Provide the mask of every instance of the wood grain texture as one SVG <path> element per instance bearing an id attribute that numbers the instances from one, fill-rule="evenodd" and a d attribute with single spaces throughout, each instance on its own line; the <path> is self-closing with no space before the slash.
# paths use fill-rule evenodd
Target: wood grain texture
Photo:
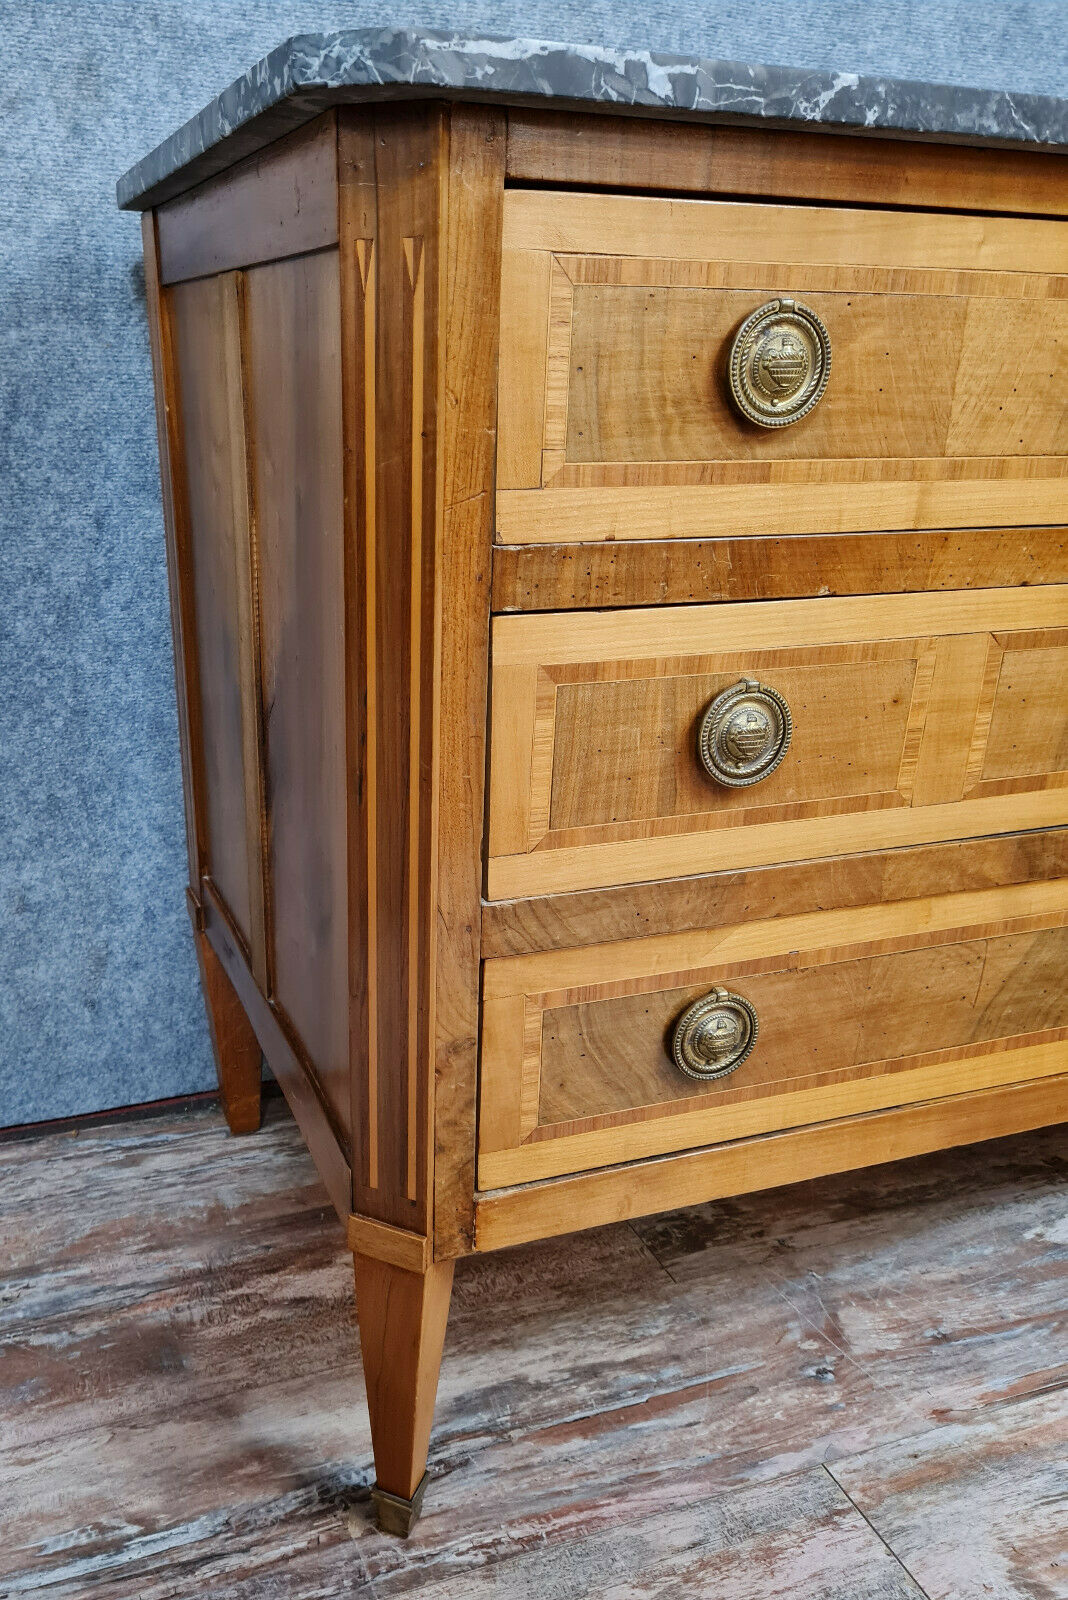
<path id="1" fill-rule="evenodd" d="M 794 280 L 790 264 L 783 264 L 774 277 L 736 289 L 586 285 L 575 288 L 569 356 L 566 463 L 930 461 L 940 458 L 1062 457 L 1068 447 L 1068 425 L 1058 404 L 1058 347 L 1068 347 L 1068 301 L 1038 296 L 1027 302 L 908 292 L 834 292 L 804 289 L 803 300 L 826 324 L 832 344 L 832 378 L 818 407 L 798 426 L 767 430 L 767 439 L 741 426 L 726 386 L 714 379 L 725 368 L 734 332 L 756 306 L 775 296 L 775 283 Z"/>
<path id="2" fill-rule="evenodd" d="M 145 212 L 141 218 L 148 329 L 152 363 L 172 635 L 189 886 L 195 894 L 199 891 L 206 826 L 203 768 L 203 746 L 195 654 L 196 630 L 184 469 L 181 458 L 182 445 L 172 329 L 169 308 L 160 286 L 158 230 L 154 212 Z"/>
<path id="3" fill-rule="evenodd" d="M 861 1460 L 847 1460 L 828 1469 L 883 1540 L 891 1547 L 930 1600 L 954 1600 L 960 1593 L 995 1594 L 1007 1600 L 1032 1600 L 1033 1596 L 1061 1592 L 1068 1558 L 1068 1530 L 1050 1523 L 1046 1507 L 1064 1506 L 1064 1464 L 1068 1438 L 1068 1392 L 1062 1387 L 1014 1406 L 1007 1428 L 986 1414 L 963 1418 L 954 1426 L 875 1450 Z M 970 1529 L 966 1540 L 959 1536 L 963 1527 Z"/>
<path id="4" fill-rule="evenodd" d="M 502 544 L 529 545 L 660 539 L 698 540 L 718 536 L 816 535 L 929 527 L 968 528 L 997 523 L 1026 526 L 1058 522 L 1065 512 L 1065 479 L 1058 460 L 1053 462 L 1054 477 L 989 475 L 982 464 L 967 476 L 933 483 L 919 476 L 911 483 L 858 477 L 837 482 L 769 482 L 673 486 L 623 486 L 501 490 L 498 495 L 497 530 Z"/>
<path id="5" fill-rule="evenodd" d="M 732 608 L 674 607 L 668 612 L 647 610 L 561 617 L 510 617 L 495 620 L 493 638 L 494 664 L 565 665 L 592 659 L 655 659 L 666 654 L 667 646 L 679 654 L 699 655 L 707 650 L 712 627 L 716 649 L 745 648 L 755 628 L 766 648 L 788 648 L 797 643 L 798 628 L 804 628 L 806 645 L 983 631 L 1033 631 L 1063 626 L 1068 587 L 1047 585 L 1028 592 L 1014 591 L 899 596 L 893 595 L 757 604 Z"/>
<path id="6" fill-rule="evenodd" d="M 1041 528 L 969 529 L 781 538 L 703 539 L 612 544 L 496 546 L 493 561 L 493 609 L 498 612 L 536 611 L 861 594 L 970 589 L 1068 581 L 1068 542 L 1062 527 Z"/>
<path id="7" fill-rule="evenodd" d="M 502 1190 L 479 1197 L 476 1208 L 476 1249 L 493 1250 L 574 1231 L 577 1220 L 583 1228 L 799 1181 L 1062 1122 L 1068 1109 L 1068 1076 L 1063 1075 L 959 1094 L 947 1098 L 871 1112 L 811 1127 L 779 1132 L 609 1171 L 585 1173 L 540 1184 Z"/>
<path id="8" fill-rule="evenodd" d="M 504 334 L 498 529 L 504 543 L 801 534 L 1059 520 L 1068 436 L 1056 397 L 1068 345 L 1065 299 L 1068 237 L 1061 222 L 662 199 L 522 189 L 510 194 L 505 213 L 504 302 L 512 309 Z M 828 324 L 833 350 L 832 378 L 821 404 L 796 427 L 760 430 L 738 420 L 723 376 L 732 334 L 753 307 L 783 292 L 783 282 Z"/>
<path id="9" fill-rule="evenodd" d="M 349 1136 L 327 1100 L 301 1044 L 284 1014 L 262 995 L 223 902 L 207 880 L 203 905 L 204 930 L 258 1039 L 271 1072 L 285 1096 L 335 1210 L 345 1224 L 351 1211 L 352 1183 Z"/>
<path id="10" fill-rule="evenodd" d="M 196 929 L 194 936 L 201 979 L 217 1070 L 221 1103 L 231 1134 L 246 1134 L 258 1130 L 261 1120 L 261 1087 L 262 1053 L 258 1039 L 224 968 L 210 941 L 202 931 Z"/>
<path id="11" fill-rule="evenodd" d="M 444 149 L 440 116 L 429 108 L 341 119 L 343 281 L 359 295 L 343 346 L 350 406 L 346 426 L 359 498 L 350 511 L 354 559 L 349 561 L 347 617 L 360 623 L 363 637 L 349 636 L 348 673 L 350 769 L 363 775 L 350 794 L 349 827 L 363 834 L 356 854 L 363 885 L 350 905 L 350 990 L 364 997 L 357 1020 L 364 1033 L 353 1038 L 353 1123 L 359 1142 L 354 1162 L 356 1212 L 422 1234 L 430 1227 L 430 1042 L 432 1035 L 433 794 L 435 782 L 435 680 L 439 351 L 439 192 Z"/>
<path id="12" fill-rule="evenodd" d="M 508 177 L 514 181 L 553 186 L 671 191 L 836 201 L 863 204 L 1068 215 L 1068 161 L 1062 156 L 959 147 L 821 133 L 645 121 L 638 118 L 515 109 L 508 113 Z"/>
<path id="13" fill-rule="evenodd" d="M 441 548 L 439 591 L 438 818 L 434 1070 L 434 1249 L 438 1257 L 463 1253 L 472 1247 L 479 1014 L 480 928 L 489 680 L 489 625 L 497 409 L 495 381 L 499 349 L 500 240 L 506 139 L 503 112 L 455 106 L 448 115 L 449 158 L 446 197 L 442 379 L 446 398 L 442 413 Z"/>
<path id="14" fill-rule="evenodd" d="M 352 558 L 347 572 L 349 645 L 348 738 L 350 766 L 364 776 L 350 791 L 354 1123 L 359 1130 L 356 1213 L 435 1238 L 440 1255 L 456 1255 L 470 1239 L 473 1180 L 482 819 L 499 275 L 499 213 L 503 188 L 503 120 L 498 113 L 424 107 L 342 115 L 340 127 L 346 430 Z"/>
<path id="15" fill-rule="evenodd" d="M 246 946 L 261 965 L 264 936 L 262 886 L 257 880 L 259 860 L 250 861 L 246 788 L 248 697 L 243 691 L 250 669 L 247 603 L 241 603 L 249 560 L 250 503 L 242 390 L 240 314 L 235 273 L 179 285 L 167 292 L 178 386 L 184 484 L 183 500 L 192 580 L 200 735 L 203 749 L 205 843 L 201 863 L 220 891 Z"/>
<path id="16" fill-rule="evenodd" d="M 329 112 L 156 210 L 162 283 L 171 283 L 329 247 L 337 243 L 337 113 Z"/>
<path id="17" fill-rule="evenodd" d="M 652 991 L 544 1008 L 538 1134 L 547 1138 L 579 1130 L 622 1125 L 623 1114 L 639 1106 L 647 1115 L 658 1105 L 740 1106 L 807 1085 L 864 1079 L 876 1071 L 898 1071 L 925 1057 L 981 1056 L 984 1052 L 967 1048 L 1001 1039 L 1060 1031 L 1068 1043 L 1068 1000 L 1061 991 L 1060 974 L 1068 968 L 1068 929 L 1062 928 L 933 945 L 869 957 L 819 962 L 799 970 L 783 965 L 723 977 L 755 1006 L 762 1025 L 754 1053 L 728 1080 L 704 1086 L 683 1079 L 665 1050 L 665 1037 L 675 1017 L 709 990 L 706 982 L 673 984 Z"/>
<path id="18" fill-rule="evenodd" d="M 357 1253 L 354 1258 L 357 1313 L 378 1487 L 401 1498 L 410 1500 L 424 1476 L 454 1271 L 453 1260 L 432 1264 L 424 1274 L 406 1271 L 390 1263 Z"/>
<path id="19" fill-rule="evenodd" d="M 667 928 L 680 935 L 711 925 L 720 926 L 787 915 L 924 898 L 943 893 L 949 883 L 961 894 L 1030 881 L 1068 876 L 1068 830 L 1053 830 L 1031 834 L 953 842 L 842 857 L 822 862 L 800 863 L 517 901 L 486 902 L 482 915 L 482 949 L 485 959 L 648 937 Z"/>
<path id="20" fill-rule="evenodd" d="M 1062 587 L 994 590 L 698 608 L 498 617 L 494 622 L 488 897 L 508 899 L 946 838 L 1019 826 L 1024 815 L 1037 826 L 1062 823 L 1068 728 L 1065 633 L 1031 624 L 1068 618 Z M 758 678 L 786 696 L 795 726 L 790 748 L 776 771 L 754 786 L 731 790 L 711 781 L 696 755 L 696 729 L 714 697 L 743 678 Z M 991 730 L 1012 745 L 1011 761 L 996 748 L 988 768 L 985 747 Z M 1040 666 L 1026 677 L 1018 665 L 1034 649 Z"/>
<path id="21" fill-rule="evenodd" d="M 683 932 L 661 926 L 644 937 L 518 955 L 485 965 L 483 990 L 487 998 L 555 990 L 582 990 L 605 983 L 629 983 L 723 963 L 747 963 L 818 948 L 842 950 L 867 942 L 881 944 L 992 923 L 999 919 L 1056 916 L 1065 910 L 1068 880 L 1031 880 L 998 888 L 934 893 L 926 897 L 781 914 L 731 925 L 705 918 L 703 926 Z"/>
<path id="22" fill-rule="evenodd" d="M 259 624 L 262 641 L 263 797 L 271 913 L 271 999 L 289 1019 L 338 1122 L 348 1129 L 350 1113 L 347 1004 L 346 785 L 344 741 L 342 431 L 338 260 L 335 252 L 321 252 L 254 268 L 245 275 L 252 464 L 257 510 Z"/>
<path id="23" fill-rule="evenodd" d="M 348 1219 L 347 1232 L 349 1246 L 353 1253 L 369 1257 L 415 1273 L 425 1274 L 431 1265 L 430 1242 L 427 1237 L 352 1214 Z"/>
<path id="24" fill-rule="evenodd" d="M 504 211 L 505 249 L 547 249 L 556 253 L 640 256 L 666 260 L 781 261 L 785 242 L 796 264 L 842 261 L 870 267 L 1057 273 L 1068 271 L 1068 237 L 1057 221 L 1041 219 L 1001 219 L 920 212 L 786 206 L 517 189 L 509 193 Z"/>
<path id="25" fill-rule="evenodd" d="M 916 717 L 926 729 L 937 712 L 919 683 L 931 644 L 926 640 L 778 654 L 779 659 L 762 660 L 758 642 L 748 653 L 713 663 L 713 656 L 678 674 L 624 676 L 625 667 L 608 667 L 611 678 L 557 682 L 554 703 L 545 844 L 603 836 L 599 831 L 658 819 L 685 816 L 691 829 L 700 814 L 742 820 L 806 815 L 813 806 L 842 801 L 901 804 L 911 765 L 907 740 Z M 795 730 L 787 756 L 777 770 L 752 789 L 726 790 L 712 782 L 695 757 L 696 729 L 708 704 L 746 675 L 747 669 L 773 685 L 790 706 Z M 953 728 L 952 748 L 967 760 L 976 706 L 963 735 Z M 945 738 L 943 713 L 931 737 Z M 966 722 L 968 706 L 953 707 Z M 973 670 L 977 697 L 981 680 Z"/>
<path id="26" fill-rule="evenodd" d="M 780 918 L 681 936 L 672 934 L 491 962 L 486 965 L 479 1180 L 485 1190 L 979 1088 L 1064 1072 L 1068 1059 L 1068 1020 L 1061 978 L 1067 960 L 1068 884 L 1061 881 Z M 760 1031 L 749 1059 L 728 1079 L 702 1085 L 683 1076 L 670 1058 L 669 1031 L 684 1008 L 719 984 L 741 994 L 756 1007 Z"/>
<path id="27" fill-rule="evenodd" d="M 1057 1499 L 1017 1496 L 1045 1482 L 1050 1419 L 1034 1402 L 1063 1382 L 1064 1312 L 1057 1269 L 1064 1180 L 1063 1136 L 1051 1131 L 674 1213 L 633 1228 L 624 1224 L 457 1265 L 424 1519 L 409 1542 L 384 1539 L 370 1527 L 371 1445 L 353 1350 L 350 1260 L 296 1129 L 275 1100 L 257 1141 L 231 1141 L 214 1110 L 0 1144 L 0 1203 L 5 1229 L 1 1499 L 6 1519 L 0 1585 L 17 1592 L 163 1600 L 195 1581 L 225 1600 L 270 1592 L 338 1597 L 392 1594 L 572 1598 L 625 1580 L 654 1595 L 665 1578 L 733 1600 L 765 1599 L 769 1583 L 810 1600 L 838 1593 L 881 1597 L 887 1558 L 825 1474 L 828 1462 L 895 1548 L 880 1506 L 908 1506 L 898 1461 L 926 1465 L 927 1540 L 915 1536 L 925 1502 L 899 1522 L 915 1559 L 975 1522 L 977 1546 L 1024 1512 L 1028 1536 L 1013 1554 L 1016 1582 L 1050 1583 L 1038 1560 L 1059 1528 Z M 994 1473 L 1004 1517 L 968 1464 L 983 1455 Z"/>

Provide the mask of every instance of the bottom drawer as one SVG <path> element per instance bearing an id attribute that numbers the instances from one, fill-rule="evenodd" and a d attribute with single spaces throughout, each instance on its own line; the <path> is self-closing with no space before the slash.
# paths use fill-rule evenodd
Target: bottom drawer
<path id="1" fill-rule="evenodd" d="M 1068 879 L 845 911 L 822 912 L 708 930 L 490 960 L 485 963 L 479 1173 L 481 1189 L 505 1186 L 884 1108 L 1068 1071 Z"/>

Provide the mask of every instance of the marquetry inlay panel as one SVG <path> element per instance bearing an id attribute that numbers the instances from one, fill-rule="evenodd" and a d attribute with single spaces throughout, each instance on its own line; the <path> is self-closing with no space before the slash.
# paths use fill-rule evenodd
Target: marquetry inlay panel
<path id="1" fill-rule="evenodd" d="M 488 898 L 508 899 L 1068 822 L 1068 591 L 1050 588 L 613 612 L 576 616 L 506 616 L 495 620 Z M 773 772 L 749 788 L 727 788 L 713 781 L 697 757 L 696 732 L 704 709 L 724 689 L 744 678 L 760 679 L 785 697 L 794 728 L 787 754 Z"/>
<path id="2" fill-rule="evenodd" d="M 1068 882 L 1062 880 L 835 912 L 818 912 L 738 925 L 488 961 L 485 968 L 480 1180 L 489 1189 L 1063 1071 L 1068 1047 Z M 703 1087 L 679 1071 L 671 1057 L 671 1029 L 686 1008 L 719 986 L 739 995 L 754 1009 L 760 1027 L 753 1047 L 736 1073 Z"/>
<path id="3" fill-rule="evenodd" d="M 505 201 L 498 535 L 504 543 L 781 533 L 1034 522 L 1056 517 L 1064 504 L 1068 422 L 1061 396 L 1068 373 L 1068 252 L 1058 223 L 702 201 L 518 191 Z M 790 428 L 761 429 L 740 418 L 730 398 L 726 360 L 737 328 L 761 303 L 784 294 L 799 297 L 826 325 L 834 352 L 830 381 L 818 407 Z"/>

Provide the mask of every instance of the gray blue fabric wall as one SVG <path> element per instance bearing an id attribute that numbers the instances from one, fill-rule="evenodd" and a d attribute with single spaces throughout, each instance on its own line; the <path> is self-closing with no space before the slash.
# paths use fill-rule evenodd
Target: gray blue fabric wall
<path id="1" fill-rule="evenodd" d="M 1067 91 L 1063 37 L 1067 0 L 1020 0 L 1009 4 L 892 0 L 679 0 L 652 10 L 637 0 L 464 0 L 454 5 L 418 3 L 396 13 L 368 3 L 274 3 L 258 0 L 0 0 L 0 551 L 0 1126 L 199 1091 L 215 1081 L 184 906 L 184 851 L 159 494 L 138 220 L 114 210 L 115 177 L 252 61 L 290 33 L 342 26 L 410 24 L 611 44 L 1063 94 Z"/>

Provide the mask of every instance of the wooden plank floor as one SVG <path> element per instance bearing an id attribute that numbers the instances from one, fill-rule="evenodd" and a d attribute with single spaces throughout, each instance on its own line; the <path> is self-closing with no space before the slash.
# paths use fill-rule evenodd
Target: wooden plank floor
<path id="1" fill-rule="evenodd" d="M 459 1263 L 423 1519 L 407 1544 L 378 1535 L 369 1518 L 370 1452 L 356 1348 L 349 1255 L 285 1107 L 273 1101 L 261 1134 L 232 1141 L 212 1109 L 0 1145 L 0 1596 L 292 1600 L 426 1595 L 427 1599 L 650 1600 L 1026 1600 L 1068 1596 L 1068 1216 L 1064 1130 L 1052 1130 Z"/>

